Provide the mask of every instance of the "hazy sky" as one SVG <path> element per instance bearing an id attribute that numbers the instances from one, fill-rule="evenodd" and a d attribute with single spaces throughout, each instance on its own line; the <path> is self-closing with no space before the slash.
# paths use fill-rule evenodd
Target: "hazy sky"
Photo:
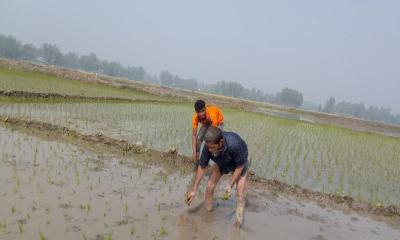
<path id="1" fill-rule="evenodd" d="M 119 61 L 126 65 L 143 66 L 149 73 L 158 74 L 160 70 L 167 70 L 184 78 L 195 78 L 207 83 L 223 80 L 240 82 L 247 87 L 256 87 L 268 93 L 275 93 L 285 86 L 297 89 L 303 93 L 306 100 L 318 103 L 325 102 L 332 94 L 336 99 L 392 107 L 395 113 L 400 113 L 400 1 L 364 0 L 266 1 L 204 0 L 200 1 L 178 0 L 143 1 L 123 0 L 106 1 L 102 0 L 0 0 L 0 33 L 13 35 L 22 41 L 38 45 L 45 42 L 57 44 L 63 51 L 73 51 L 83 54 L 95 52 L 99 58 Z"/>

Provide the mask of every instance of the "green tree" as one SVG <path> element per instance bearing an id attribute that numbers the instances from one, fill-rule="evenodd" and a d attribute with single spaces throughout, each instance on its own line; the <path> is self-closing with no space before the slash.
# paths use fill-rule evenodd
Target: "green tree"
<path id="1" fill-rule="evenodd" d="M 64 66 L 72 68 L 79 68 L 80 66 L 80 59 L 79 55 L 73 52 L 68 52 L 68 53 L 64 55 L 63 60 Z"/>
<path id="2" fill-rule="evenodd" d="M 122 65 L 120 63 L 116 62 L 105 62 L 107 61 L 103 62 L 103 69 L 104 74 L 106 74 L 112 76 L 121 76 L 124 71 L 124 69 Z"/>
<path id="3" fill-rule="evenodd" d="M 12 36 L 8 36 L 0 35 L 0 56 L 2 57 L 14 59 L 18 59 L 22 57 L 23 53 L 23 48 L 22 44 L 13 37 Z"/>
<path id="4" fill-rule="evenodd" d="M 323 110 L 325 112 L 331 113 L 334 112 L 335 108 L 335 102 L 336 104 L 335 98 L 331 96 L 327 101 Z"/>
<path id="5" fill-rule="evenodd" d="M 80 58 L 80 68 L 81 68 L 88 71 L 96 72 L 100 70 L 102 66 L 101 67 L 101 63 L 97 57 L 95 53 L 91 53 L 88 55 L 82 55 Z"/>
<path id="6" fill-rule="evenodd" d="M 42 45 L 41 50 L 41 54 L 45 62 L 49 64 L 56 65 L 62 65 L 63 57 L 63 56 L 59 49 L 57 45 L 54 45 L 46 43 Z"/>
<path id="7" fill-rule="evenodd" d="M 23 50 L 22 48 L 23 53 L 22 54 L 22 58 L 25 60 L 36 60 L 40 55 L 40 50 L 36 48 L 33 44 L 26 44 L 24 45 L 23 46 Z"/>
<path id="8" fill-rule="evenodd" d="M 183 82 L 183 84 L 182 88 L 192 90 L 197 90 L 198 88 L 198 81 L 196 79 L 192 78 L 190 79 L 188 79 Z"/>
<path id="9" fill-rule="evenodd" d="M 163 86 L 167 86 L 172 87 L 174 82 L 174 78 L 172 74 L 167 71 L 161 71 L 160 74 L 160 82 Z"/>
<path id="10" fill-rule="evenodd" d="M 281 90 L 281 92 L 277 93 L 276 97 L 276 101 L 279 103 L 289 106 L 300 107 L 303 103 L 303 95 L 299 92 L 295 90 L 291 89 L 290 89 L 286 87 Z"/>

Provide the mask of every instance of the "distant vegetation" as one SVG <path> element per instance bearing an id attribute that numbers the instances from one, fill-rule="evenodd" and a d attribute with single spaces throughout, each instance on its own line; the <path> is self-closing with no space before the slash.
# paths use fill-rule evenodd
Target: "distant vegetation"
<path id="1" fill-rule="evenodd" d="M 199 90 L 223 95 L 263 102 L 275 103 L 293 107 L 304 107 L 309 109 L 321 111 L 329 113 L 335 113 L 348 115 L 375 121 L 380 121 L 393 124 L 400 124 L 400 115 L 393 115 L 390 108 L 377 107 L 373 106 L 366 107 L 363 103 L 356 104 L 347 102 L 340 102 L 336 104 L 333 96 L 329 99 L 324 107 L 321 106 L 317 107 L 313 105 L 309 108 L 309 103 L 303 103 L 303 94 L 293 89 L 285 88 L 275 95 L 266 93 L 256 88 L 246 88 L 239 83 L 222 80 L 214 84 L 204 84 L 193 78 L 188 79 L 184 79 L 167 71 L 161 71 L 159 76 L 147 73 L 143 67 L 129 66 L 124 66 L 120 63 L 114 61 L 100 60 L 94 52 L 87 55 L 80 55 L 74 52 L 62 53 L 57 45 L 46 43 L 39 47 L 29 44 L 24 44 L 13 37 L 0 34 L 0 57 L 21 60 L 26 60 L 82 70 L 135 80 L 154 82 L 169 87 L 185 89 L 194 91 Z"/>
<path id="2" fill-rule="evenodd" d="M 87 55 L 80 55 L 74 52 L 70 52 L 63 54 L 56 45 L 45 43 L 40 47 L 38 48 L 31 44 L 24 44 L 17 40 L 11 36 L 5 36 L 0 34 L 0 56 L 6 58 L 22 60 L 27 60 L 65 67 L 85 70 L 87 71 L 96 72 L 112 76 L 138 80 L 145 80 L 146 71 L 141 67 L 136 67 L 132 66 L 124 67 L 120 63 L 103 60 L 98 59 L 95 53 L 91 53 Z"/>
<path id="3" fill-rule="evenodd" d="M 369 120 L 376 121 L 384 122 L 394 124 L 400 124 L 400 114 L 396 115 L 392 114 L 390 108 L 379 107 L 371 106 L 367 107 L 362 103 L 352 103 L 343 101 L 336 103 L 335 97 L 330 97 L 327 101 L 324 107 L 319 106 L 319 111 L 330 113 L 335 113 L 339 114 L 352 116 Z"/>
<path id="4" fill-rule="evenodd" d="M 223 81 L 219 81 L 215 84 L 201 84 L 198 80 L 193 78 L 189 79 L 183 79 L 166 71 L 161 71 L 159 76 L 148 74 L 143 67 L 125 66 L 117 62 L 98 59 L 95 53 L 91 53 L 87 55 L 80 55 L 74 52 L 62 53 L 57 45 L 45 43 L 39 48 L 31 44 L 24 44 L 12 36 L 5 36 L 0 34 L 0 57 L 21 60 L 25 60 L 48 64 L 77 69 L 104 74 L 116 77 L 121 77 L 133 80 L 146 81 L 158 83 L 164 86 L 192 90 L 201 90 L 228 96 L 266 102 L 275 102 L 291 106 L 298 107 L 302 106 L 303 98 L 301 94 L 294 90 L 287 91 L 288 89 L 284 90 L 276 96 L 263 93 L 261 90 L 254 88 L 250 89 L 243 87 L 240 83 Z"/>

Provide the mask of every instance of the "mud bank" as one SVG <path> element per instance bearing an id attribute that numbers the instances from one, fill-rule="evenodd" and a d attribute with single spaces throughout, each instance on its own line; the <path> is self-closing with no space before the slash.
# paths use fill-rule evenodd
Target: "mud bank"
<path id="1" fill-rule="evenodd" d="M 32 98 L 55 99 L 54 98 L 66 99 L 66 100 L 70 99 L 85 100 L 106 100 L 125 101 L 129 101 L 130 99 L 111 97 L 92 97 L 88 96 L 70 95 L 66 95 L 54 93 L 42 93 L 30 92 L 11 90 L 0 90 L 0 96 L 11 97 Z"/>
<path id="2" fill-rule="evenodd" d="M 176 99 L 192 102 L 200 98 L 218 105 L 226 107 L 232 107 L 241 109 L 252 110 L 256 109 L 256 105 L 250 101 L 215 95 L 180 89 L 165 87 L 155 84 L 120 78 L 94 73 L 86 72 L 78 70 L 59 67 L 51 65 L 37 64 L 26 61 L 18 61 L 0 58 L 0 66 L 12 69 L 43 74 L 76 81 L 107 85 L 108 86 L 124 89 L 129 89 L 143 92 L 162 97 L 170 97 Z"/>
<path id="3" fill-rule="evenodd" d="M 62 127 L 43 122 L 26 120 L 4 116 L 0 116 L 1 124 L 7 126 L 31 131 L 37 134 L 42 134 L 71 141 L 76 144 L 83 144 L 98 147 L 123 154 L 136 153 L 146 154 L 155 159 L 162 159 L 162 162 L 174 168 L 183 168 L 192 170 L 196 167 L 189 157 L 178 154 L 173 148 L 168 152 L 163 152 L 151 149 L 139 143 L 135 144 L 129 143 L 124 140 L 118 140 L 105 136 L 100 133 L 93 135 L 87 135 Z M 332 194 L 309 190 L 298 186 L 294 186 L 274 180 L 266 179 L 256 175 L 250 170 L 249 180 L 251 189 L 262 191 L 267 190 L 277 195 L 282 195 L 303 200 L 310 200 L 316 203 L 322 207 L 327 207 L 336 209 L 347 212 L 355 212 L 361 215 L 372 217 L 398 227 L 400 222 L 400 210 L 399 206 L 377 206 L 367 203 L 357 201 L 350 197 L 344 196 L 337 196 Z"/>
<path id="4" fill-rule="evenodd" d="M 27 99 L 32 100 L 30 99 L 38 100 L 36 99 L 51 100 L 62 100 L 75 101 L 73 100 L 80 101 L 105 101 L 126 102 L 130 102 L 139 103 L 143 102 L 150 103 L 165 103 L 165 101 L 156 100 L 138 99 L 123 98 L 113 97 L 96 97 L 76 95 L 69 95 L 54 93 L 49 93 L 31 92 L 12 90 L 0 90 L 0 97 L 10 97 L 10 98 L 14 97 L 20 99 Z M 171 101 L 167 102 L 170 103 Z"/>

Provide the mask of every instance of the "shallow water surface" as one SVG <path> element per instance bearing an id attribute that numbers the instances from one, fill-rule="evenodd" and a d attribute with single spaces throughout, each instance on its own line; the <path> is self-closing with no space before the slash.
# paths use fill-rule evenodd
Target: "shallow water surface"
<path id="1" fill-rule="evenodd" d="M 202 182 L 201 192 L 191 208 L 183 203 L 183 195 L 192 184 L 192 174 L 187 175 L 176 169 L 174 171 L 153 160 L 146 159 L 146 155 L 128 156 L 121 156 L 104 151 L 38 137 L 0 127 L 0 239 L 40 239 L 40 235 L 48 239 L 280 239 L 399 239 L 400 231 L 380 222 L 356 215 L 350 215 L 328 208 L 324 209 L 312 203 L 302 202 L 275 195 L 267 191 L 250 187 L 245 214 L 245 221 L 241 230 L 234 227 L 235 200 L 224 201 L 219 199 L 226 183 L 225 177 L 216 189 L 216 209 L 211 213 L 206 212 L 203 206 L 202 196 L 206 180 Z"/>

